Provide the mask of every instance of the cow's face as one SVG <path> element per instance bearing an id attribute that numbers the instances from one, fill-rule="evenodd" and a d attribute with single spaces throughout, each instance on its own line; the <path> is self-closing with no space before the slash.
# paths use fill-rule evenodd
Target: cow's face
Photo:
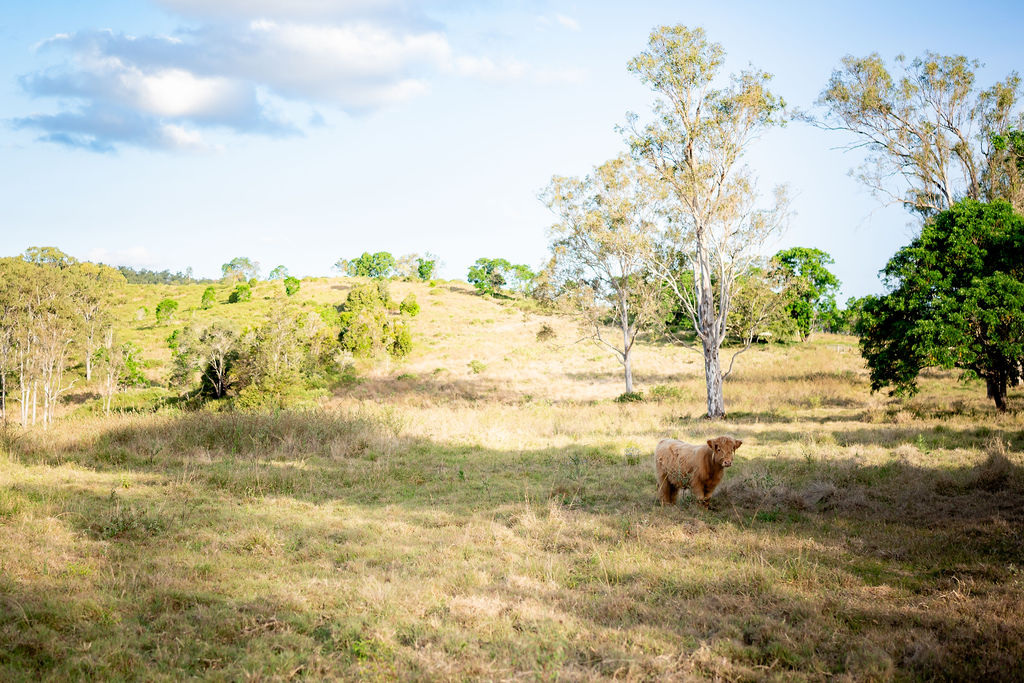
<path id="1" fill-rule="evenodd" d="M 733 460 L 733 454 L 743 442 L 728 436 L 722 436 L 707 441 L 708 446 L 712 449 L 713 458 L 715 462 L 724 467 L 731 467 Z"/>

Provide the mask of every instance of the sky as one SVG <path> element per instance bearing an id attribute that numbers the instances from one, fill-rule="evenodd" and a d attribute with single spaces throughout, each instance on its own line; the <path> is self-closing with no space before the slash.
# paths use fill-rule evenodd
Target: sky
<path id="1" fill-rule="evenodd" d="M 294 275 L 329 275 L 334 262 L 370 251 L 437 254 L 443 277 L 461 278 L 478 257 L 499 257 L 538 268 L 547 259 L 547 229 L 555 219 L 537 196 L 554 175 L 581 175 L 627 148 L 617 127 L 631 111 L 648 118 L 652 95 L 625 67 L 657 25 L 700 26 L 727 51 L 725 74 L 753 65 L 775 75 L 771 87 L 792 107 L 809 110 L 844 55 L 963 54 L 983 61 L 978 81 L 984 88 L 1023 66 L 1017 38 L 1024 7 L 1016 3 L 888 2 L 563 2 L 550 0 L 94 0 L 5 0 L 0 24 L 0 256 L 17 255 L 30 246 L 55 246 L 81 259 L 217 277 L 222 264 L 239 255 L 261 262 L 264 274 L 281 263 Z M 844 298 L 883 291 L 876 273 L 916 231 L 916 219 L 900 207 L 884 206 L 848 174 L 861 158 L 841 148 L 850 138 L 796 122 L 763 135 L 746 156 L 768 201 L 772 186 L 785 182 L 795 199 L 787 229 L 769 248 L 816 247 L 832 255 Z"/>

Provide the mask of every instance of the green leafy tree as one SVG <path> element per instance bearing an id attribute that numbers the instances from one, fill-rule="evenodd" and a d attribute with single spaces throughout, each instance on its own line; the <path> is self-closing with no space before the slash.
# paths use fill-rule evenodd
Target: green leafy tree
<path id="1" fill-rule="evenodd" d="M 512 266 L 506 259 L 493 259 L 481 257 L 469 269 L 467 276 L 467 281 L 483 294 L 494 295 L 500 293 L 502 287 L 506 284 L 505 274 Z"/>
<path id="2" fill-rule="evenodd" d="M 159 302 L 155 309 L 155 313 L 157 324 L 164 324 L 172 319 L 180 304 L 175 300 L 168 298 L 166 298 Z"/>
<path id="3" fill-rule="evenodd" d="M 290 297 L 297 293 L 300 289 L 301 281 L 297 278 L 290 276 L 286 276 L 283 281 L 286 295 Z"/>
<path id="4" fill-rule="evenodd" d="M 1024 358 L 1024 220 L 1005 200 L 988 204 L 966 199 L 927 222 L 920 236 L 894 255 L 883 271 L 889 293 L 880 297 L 866 297 L 859 326 L 861 350 L 869 366 L 873 391 L 890 385 L 893 393 L 915 393 L 917 377 L 925 367 L 959 368 L 966 375 L 985 379 L 988 395 L 1000 411 L 1006 410 L 1007 387 L 1021 383 Z"/>
<path id="5" fill-rule="evenodd" d="M 283 265 L 279 265 L 272 269 L 268 275 L 268 280 L 284 279 L 290 276 L 287 268 Z"/>
<path id="6" fill-rule="evenodd" d="M 784 122 L 784 102 L 767 89 L 772 76 L 751 67 L 722 83 L 719 73 L 726 57 L 721 45 L 708 40 L 703 29 L 663 26 L 651 32 L 648 49 L 631 60 L 627 68 L 655 91 L 653 121 L 641 127 L 635 114 L 629 114 L 626 130 L 634 156 L 643 163 L 664 197 L 666 218 L 653 265 L 680 303 L 703 349 L 708 418 L 720 418 L 725 416 L 724 381 L 732 371 L 733 362 L 749 345 L 735 352 L 724 371 L 720 350 L 726 337 L 733 298 L 767 240 L 781 228 L 788 214 L 788 199 L 784 188 L 776 188 L 774 207 L 759 209 L 756 181 L 742 159 L 751 142 L 767 130 Z"/>
<path id="7" fill-rule="evenodd" d="M 234 303 L 245 302 L 251 300 L 252 292 L 251 284 L 246 283 L 238 283 L 229 296 L 228 302 L 233 304 Z"/>
<path id="8" fill-rule="evenodd" d="M 787 274 L 774 263 L 752 266 L 747 273 L 738 279 L 738 288 L 732 299 L 732 308 L 727 323 L 727 336 L 731 341 L 745 345 L 754 341 L 766 342 L 771 341 L 779 342 L 790 339 L 794 336 L 796 329 L 795 323 L 787 311 L 787 304 L 791 301 Z"/>
<path id="9" fill-rule="evenodd" d="M 229 282 L 246 281 L 258 278 L 260 271 L 260 264 L 247 257 L 237 257 L 222 265 L 222 272 L 224 280 Z"/>
<path id="10" fill-rule="evenodd" d="M 341 328 L 338 339 L 342 348 L 351 352 L 358 357 L 376 357 L 386 353 L 394 357 L 406 355 L 411 348 L 411 335 L 407 323 L 390 315 L 389 311 L 398 307 L 391 297 L 385 283 L 381 281 L 352 289 L 340 309 L 339 317 Z"/>
<path id="11" fill-rule="evenodd" d="M 879 197 L 902 205 L 926 217 L 951 208 L 961 198 L 981 200 L 1008 199 L 1018 211 L 1024 209 L 1019 170 L 1014 167 L 1012 145 L 1001 144 L 1014 129 L 1022 129 L 1019 106 L 1020 80 L 1015 72 L 985 91 L 976 85 L 979 62 L 960 55 L 945 55 L 928 52 L 912 60 L 900 55 L 889 65 L 876 53 L 863 57 L 845 56 L 816 103 L 825 110 L 824 116 L 811 121 L 824 128 L 853 134 L 847 149 L 862 149 L 869 153 L 857 176 Z"/>
<path id="12" fill-rule="evenodd" d="M 207 286 L 203 292 L 200 305 L 202 309 L 207 310 L 213 307 L 216 303 L 216 289 L 212 286 Z"/>
<path id="13" fill-rule="evenodd" d="M 432 279 L 437 263 L 437 257 L 427 253 L 425 256 L 417 257 L 416 262 L 416 273 L 418 278 L 425 281 Z"/>
<path id="14" fill-rule="evenodd" d="M 855 334 L 860 325 L 860 322 L 863 316 L 863 311 L 866 297 L 849 297 L 845 303 L 844 308 L 839 311 L 840 317 L 840 327 L 839 331 L 849 334 Z"/>
<path id="15" fill-rule="evenodd" d="M 356 277 L 367 277 L 375 279 L 383 279 L 391 276 L 395 271 L 397 263 L 393 255 L 388 252 L 379 252 L 373 253 L 365 252 L 358 258 L 346 261 L 341 259 L 336 265 L 344 268 L 345 275 Z"/>
<path id="16" fill-rule="evenodd" d="M 840 285 L 839 280 L 825 267 L 834 263 L 833 258 L 825 252 L 815 248 L 795 247 L 778 252 L 772 259 L 789 278 L 789 289 L 792 297 L 786 308 L 796 325 L 802 341 L 807 341 L 815 324 L 829 328 L 833 327 L 837 313 L 835 297 Z"/>
<path id="17" fill-rule="evenodd" d="M 467 276 L 467 281 L 483 294 L 499 296 L 508 291 L 527 293 L 533 281 L 536 276 L 528 266 L 520 264 L 512 264 L 506 259 L 479 258 L 469 270 Z"/>

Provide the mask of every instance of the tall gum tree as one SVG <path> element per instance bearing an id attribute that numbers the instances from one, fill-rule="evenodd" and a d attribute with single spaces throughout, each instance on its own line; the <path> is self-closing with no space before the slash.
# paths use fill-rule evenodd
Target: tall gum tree
<path id="1" fill-rule="evenodd" d="M 736 353 L 723 373 L 721 354 L 732 298 L 769 237 L 781 228 L 789 212 L 785 188 L 777 188 L 773 207 L 759 209 L 755 178 L 741 160 L 752 142 L 765 130 L 785 122 L 784 102 L 767 89 L 771 76 L 753 67 L 729 78 L 726 84 L 717 83 L 725 54 L 721 45 L 708 41 L 702 28 L 659 27 L 650 34 L 648 49 L 629 61 L 628 68 L 655 91 L 654 120 L 641 127 L 635 114 L 629 114 L 625 131 L 634 154 L 664 188 L 668 207 L 659 254 L 652 262 L 685 310 L 702 345 L 707 391 L 707 417 L 725 417 L 723 382 L 731 372 Z M 680 261 L 686 264 L 688 273 L 679 272 Z"/>
<path id="2" fill-rule="evenodd" d="M 842 131 L 851 136 L 845 150 L 862 150 L 868 155 L 856 176 L 886 203 L 899 203 L 926 218 L 950 209 L 957 200 L 966 199 L 990 201 L 1001 198 L 1011 202 L 1019 213 L 1024 207 L 1024 184 L 1021 180 L 1022 147 L 1013 143 L 1024 123 L 1019 109 L 1020 77 L 1014 72 L 984 91 L 975 84 L 980 62 L 960 55 L 944 55 L 930 52 L 911 60 L 900 54 L 890 66 L 876 53 L 863 57 L 845 56 L 816 102 L 823 114 L 803 117 L 822 129 Z"/>
<path id="3" fill-rule="evenodd" d="M 655 236 L 655 204 L 644 176 L 629 157 L 623 156 L 608 161 L 583 178 L 555 176 L 540 197 L 559 219 L 550 229 L 552 259 L 545 274 L 556 292 L 556 299 L 577 316 L 591 339 L 613 352 L 623 368 L 626 393 L 634 392 L 632 360 L 634 347 L 640 331 L 662 321 L 662 283 L 651 273 L 648 263 Z M 621 343 L 606 338 L 605 325 L 609 320 L 616 325 L 621 335 Z"/>

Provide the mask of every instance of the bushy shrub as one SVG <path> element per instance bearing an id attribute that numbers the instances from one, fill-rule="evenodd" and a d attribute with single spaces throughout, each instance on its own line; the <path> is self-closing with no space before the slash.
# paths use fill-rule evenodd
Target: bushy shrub
<path id="1" fill-rule="evenodd" d="M 644 401 L 644 396 L 642 392 L 625 392 L 614 399 L 614 401 L 618 403 L 625 403 L 640 402 Z"/>
<path id="2" fill-rule="evenodd" d="M 683 398 L 683 392 L 680 387 L 664 385 L 658 385 L 651 388 L 649 392 L 650 399 L 657 402 L 675 400 L 679 400 Z"/>
<path id="3" fill-rule="evenodd" d="M 420 311 L 420 307 L 414 295 L 410 294 L 404 299 L 403 299 L 399 307 L 400 312 L 408 315 L 412 317 L 416 316 Z"/>
<path id="4" fill-rule="evenodd" d="M 486 364 L 478 360 L 472 360 L 468 365 L 469 369 L 475 374 L 479 374 L 483 372 L 486 368 Z"/>
<path id="5" fill-rule="evenodd" d="M 202 309 L 207 310 L 211 308 L 216 302 L 216 294 L 214 286 L 208 286 L 203 292 L 200 306 Z"/>
<path id="6" fill-rule="evenodd" d="M 179 305 L 177 301 L 169 298 L 166 298 L 159 302 L 155 310 L 157 324 L 163 324 L 168 321 L 173 317 L 174 312 L 178 309 Z"/>
<path id="7" fill-rule="evenodd" d="M 395 357 L 407 356 L 412 347 L 411 332 L 404 321 L 391 319 L 390 310 L 398 312 L 401 307 L 391 298 L 386 285 L 382 280 L 350 290 L 344 305 L 340 306 L 339 315 L 341 329 L 338 339 L 342 347 L 358 357 L 373 357 L 387 353 Z"/>
<path id="8" fill-rule="evenodd" d="M 291 276 L 289 276 L 284 278 L 283 282 L 284 284 L 286 295 L 290 297 L 298 292 L 301 284 L 299 279 Z"/>
<path id="9" fill-rule="evenodd" d="M 237 303 L 251 300 L 252 293 L 250 284 L 245 283 L 239 283 L 231 293 L 228 299 L 228 303 Z"/>
<path id="10" fill-rule="evenodd" d="M 393 338 L 389 352 L 393 357 L 398 358 L 407 356 L 412 351 L 412 335 L 408 325 L 403 322 L 396 322 L 392 324 Z"/>
<path id="11" fill-rule="evenodd" d="M 537 333 L 536 338 L 538 342 L 547 342 L 552 340 L 556 337 L 556 333 L 552 326 L 546 323 L 545 322 Z"/>

